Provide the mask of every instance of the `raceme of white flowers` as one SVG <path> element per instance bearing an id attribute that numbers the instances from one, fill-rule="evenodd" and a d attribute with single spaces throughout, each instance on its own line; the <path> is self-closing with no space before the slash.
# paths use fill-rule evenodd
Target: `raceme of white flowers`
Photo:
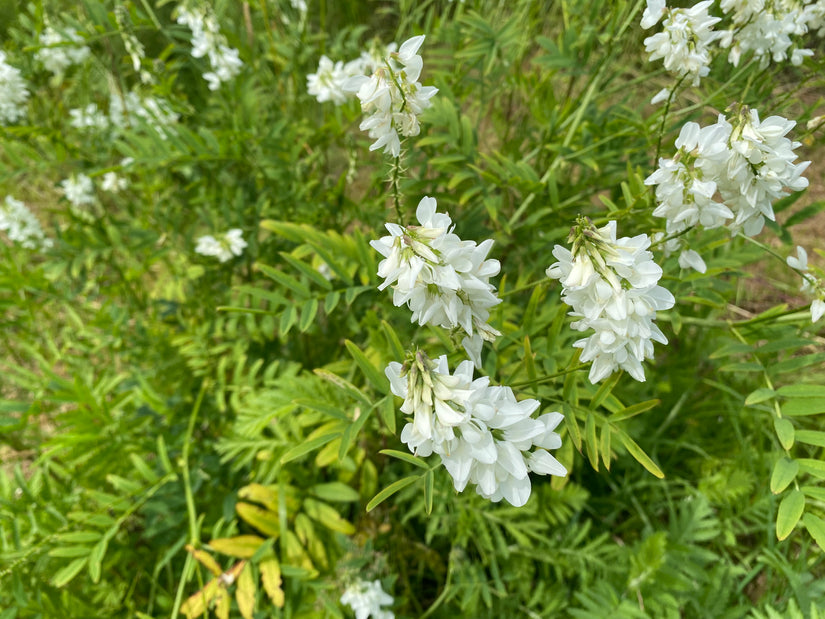
<path id="1" fill-rule="evenodd" d="M 355 614 L 356 619 L 394 619 L 394 612 L 380 607 L 393 604 L 394 598 L 384 591 L 379 580 L 375 580 L 371 582 L 360 580 L 349 585 L 340 599 L 341 603 L 350 606 Z"/>
<path id="2" fill-rule="evenodd" d="M 722 0 L 720 4 L 722 11 L 731 16 L 731 29 L 723 32 L 719 42 L 722 47 L 730 48 L 728 59 L 731 64 L 737 67 L 743 54 L 750 52 L 759 60 L 761 68 L 766 68 L 771 61 L 780 62 L 790 59 L 793 65 L 800 65 L 806 57 L 814 55 L 812 50 L 797 47 L 791 37 L 798 37 L 808 32 L 810 22 L 815 22 L 818 14 L 822 15 L 823 7 L 815 8 L 817 3 L 805 5 L 797 0 L 754 1 L 750 0 Z"/>
<path id="3" fill-rule="evenodd" d="M 41 48 L 36 52 L 35 57 L 45 68 L 56 76 L 62 76 L 69 67 L 82 63 L 90 56 L 90 49 L 85 44 L 85 39 L 72 28 L 66 28 L 59 32 L 48 26 L 41 35 L 39 41 Z"/>
<path id="4" fill-rule="evenodd" d="M 381 149 L 396 158 L 400 156 L 401 138 L 419 135 L 420 129 L 418 117 L 422 111 L 430 106 L 430 98 L 437 93 L 437 87 L 423 86 L 418 82 L 424 61 L 417 53 L 424 40 L 423 34 L 404 41 L 397 52 L 388 53 L 382 65 L 377 66 L 370 76 L 362 75 L 349 78 L 344 85 L 344 89 L 355 93 L 360 101 L 362 110 L 367 117 L 360 123 L 360 129 L 367 132 L 375 140 L 369 150 Z"/>
<path id="5" fill-rule="evenodd" d="M 64 195 L 69 202 L 75 207 L 81 207 L 95 203 L 95 198 L 92 180 L 87 176 L 83 174 L 77 174 L 61 181 L 60 185 Z"/>
<path id="6" fill-rule="evenodd" d="M 85 107 L 72 109 L 69 112 L 70 118 L 69 125 L 82 131 L 83 130 L 89 129 L 102 131 L 107 129 L 110 125 L 110 121 L 107 115 L 94 103 L 88 103 Z"/>
<path id="7" fill-rule="evenodd" d="M 761 122 L 757 111 L 743 106 L 734 115 L 730 122 L 722 113 L 715 124 L 703 128 L 694 122 L 685 123 L 676 141 L 677 153 L 672 159 L 660 158 L 658 169 L 645 180 L 646 184 L 656 186 L 656 208 L 652 214 L 666 219 L 666 232 L 670 237 L 697 226 L 709 229 L 724 226 L 735 233 L 740 231 L 749 236 L 757 234 L 763 229 L 765 218 L 774 220 L 773 202 L 787 194 L 787 190 L 799 191 L 808 186 L 808 180 L 801 175 L 811 162 L 793 163 L 797 157 L 794 151 L 801 143 L 791 141 L 786 135 L 796 123 L 779 116 L 772 116 Z"/>
<path id="8" fill-rule="evenodd" d="M 6 54 L 0 50 L 0 124 L 6 125 L 17 122 L 26 115 L 26 104 L 29 94 L 25 80 L 21 76 L 20 71 L 6 62 Z"/>
<path id="9" fill-rule="evenodd" d="M 118 193 L 128 187 L 128 182 L 126 178 L 120 177 L 114 172 L 111 171 L 104 174 L 101 184 L 101 190 L 112 193 Z"/>
<path id="10" fill-rule="evenodd" d="M 332 101 L 336 105 L 341 105 L 351 98 L 355 98 L 355 93 L 344 89 L 344 85 L 348 79 L 359 75 L 372 74 L 379 66 L 383 65 L 385 56 L 395 51 L 397 46 L 394 42 L 384 48 L 377 44 L 372 46 L 369 51 L 362 51 L 359 57 L 345 63 L 341 61 L 334 62 L 325 55 L 321 57 L 317 71 L 307 76 L 307 90 L 309 94 L 315 96 L 318 102 Z"/>
<path id="11" fill-rule="evenodd" d="M 369 244 L 385 258 L 379 263 L 378 275 L 384 279 L 378 289 L 393 288 L 393 304 L 399 307 L 406 304 L 412 312 L 411 321 L 451 329 L 461 328 L 465 335 L 462 344 L 477 367 L 481 367 L 481 351 L 484 340 L 493 341 L 500 333 L 488 325 L 489 309 L 501 302 L 488 280 L 499 273 L 500 265 L 496 259 L 486 259 L 494 241 L 489 239 L 478 245 L 473 241 L 464 241 L 452 232 L 454 227 L 448 213 L 436 213 L 437 205 L 435 198 L 423 197 L 417 207 L 416 214 L 419 225 L 402 226 L 394 223 L 387 223 L 386 228 L 391 234 Z"/>
<path id="12" fill-rule="evenodd" d="M 573 309 L 570 315 L 579 319 L 570 326 L 579 331 L 594 331 L 591 335 L 575 342 L 574 347 L 583 349 L 579 360 L 592 363 L 588 379 L 595 384 L 621 368 L 638 381 L 645 381 L 642 361 L 653 358 L 653 340 L 667 345 L 667 339 L 655 323 L 656 311 L 672 308 L 676 300 L 670 292 L 657 284 L 663 271 L 653 260 L 652 252 L 648 251 L 651 241 L 646 234 L 616 239 L 616 221 L 611 221 L 599 229 L 581 217 L 571 233 L 572 251 L 560 245 L 555 246 L 553 254 L 558 261 L 546 270 L 548 277 L 559 280 L 563 286 L 562 300 Z"/>
<path id="13" fill-rule="evenodd" d="M 699 84 L 701 77 L 708 75 L 712 54 L 709 45 L 719 36 L 712 31 L 712 27 L 721 20 L 717 17 L 711 17 L 708 13 L 708 8 L 713 4 L 712 0 L 706 0 L 688 8 L 666 9 L 664 0 L 648 0 L 647 7 L 644 12 L 641 25 L 646 29 L 656 24 L 664 16 L 664 31 L 648 37 L 644 41 L 646 51 L 650 53 L 650 62 L 662 58 L 666 68 L 680 76 L 692 77 L 691 85 L 695 86 Z"/>
<path id="14" fill-rule="evenodd" d="M 4 231 L 10 240 L 19 243 L 24 247 L 31 249 L 39 249 L 51 247 L 53 243 L 51 239 L 47 238 L 37 218 L 26 206 L 23 202 L 15 199 L 11 196 L 7 196 L 4 203 L 0 204 L 0 231 Z"/>
<path id="15" fill-rule="evenodd" d="M 809 268 L 807 254 L 806 250 L 802 246 L 797 246 L 797 256 L 787 256 L 786 261 L 789 266 L 799 272 L 803 279 L 803 283 L 801 287 L 801 291 L 815 296 L 811 303 L 810 309 L 812 322 L 817 322 L 825 313 L 825 282 L 814 275 Z"/>
<path id="16" fill-rule="evenodd" d="M 473 380 L 473 364 L 463 360 L 451 375 L 445 355 L 434 361 L 418 350 L 404 365 L 392 361 L 385 370 L 394 394 L 405 399 L 400 410 L 413 418 L 402 430 L 401 439 L 415 455 L 426 457 L 436 452 L 453 479 L 455 489 L 461 493 L 470 482 L 482 497 L 498 502 L 503 498 L 514 506 L 524 506 L 531 495 L 530 474 L 565 476 L 568 471 L 546 450 L 560 448 L 562 439 L 555 431 L 563 416 L 556 411 L 532 418 L 540 403 L 533 399 L 517 401 L 510 387 L 490 385 L 488 376 Z"/>
<path id="17" fill-rule="evenodd" d="M 196 242 L 195 252 L 202 255 L 215 257 L 222 263 L 228 261 L 234 256 L 241 256 L 247 244 L 242 237 L 243 231 L 240 229 L 234 228 L 217 237 L 210 235 L 205 235 L 198 238 Z"/>
<path id="18" fill-rule="evenodd" d="M 122 95 L 118 93 L 112 93 L 110 100 L 109 115 L 111 124 L 118 128 L 122 128 L 137 120 L 143 122 L 159 135 L 163 139 L 167 139 L 166 133 L 170 131 L 169 127 L 178 121 L 179 115 L 171 109 L 169 105 L 164 99 L 150 96 L 143 97 L 133 90 Z"/>
<path id="19" fill-rule="evenodd" d="M 192 56 L 196 58 L 208 57 L 212 71 L 203 74 L 203 78 L 207 81 L 210 90 L 218 90 L 222 83 L 230 81 L 239 73 L 243 63 L 239 57 L 239 51 L 226 45 L 226 39 L 220 32 L 220 26 L 206 4 L 194 9 L 180 5 L 177 10 L 177 22 L 188 27 L 192 33 Z"/>
<path id="20" fill-rule="evenodd" d="M 813 51 L 800 46 L 798 38 L 810 31 L 817 32 L 819 36 L 825 35 L 825 3 L 795 0 L 721 0 L 720 7 L 723 13 L 730 18 L 730 29 L 717 31 L 711 30 L 722 18 L 709 15 L 708 10 L 714 3 L 709 0 L 699 2 L 688 8 L 668 8 L 665 0 L 647 0 L 641 23 L 642 29 L 650 28 L 664 18 L 663 31 L 645 39 L 646 50 L 651 54 L 649 60 L 663 59 L 666 68 L 680 77 L 689 75 L 693 86 L 697 86 L 701 78 L 708 74 L 711 61 L 717 51 L 714 45 L 728 50 L 728 61 L 737 67 L 743 55 L 752 54 L 759 62 L 761 68 L 766 68 L 771 61 L 780 62 L 790 59 L 792 64 L 799 65 L 808 57 L 813 55 Z M 666 98 L 666 92 L 660 92 L 651 103 L 658 103 Z"/>

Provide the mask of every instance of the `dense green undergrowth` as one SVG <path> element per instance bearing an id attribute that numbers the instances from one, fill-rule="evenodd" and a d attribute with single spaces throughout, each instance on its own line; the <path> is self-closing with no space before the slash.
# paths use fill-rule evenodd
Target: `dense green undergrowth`
<path id="1" fill-rule="evenodd" d="M 811 32 L 804 64 L 713 61 L 710 75 L 663 106 L 648 103 L 653 94 L 679 80 L 646 59 L 641 1 L 310 2 L 307 12 L 287 1 L 209 2 L 228 46 L 238 50 L 244 66 L 215 92 L 202 77 L 210 62 L 191 56 L 190 33 L 168 2 L 42 2 L 0 5 L 6 61 L 19 68 L 31 92 L 24 117 L 0 128 L 2 190 L 33 210 L 53 245 L 38 251 L 4 239 L 0 247 L 0 438 L 0 617 L 350 617 L 339 598 L 351 582 L 380 580 L 397 617 L 816 617 L 825 610 L 825 448 L 822 323 L 812 323 L 798 275 L 782 263 L 799 242 L 817 264 L 822 204 L 821 127 L 807 122 L 822 112 L 824 43 Z M 502 263 L 490 322 L 502 335 L 484 348 L 481 375 L 564 416 L 556 458 L 568 469 L 567 477 L 533 477 L 532 497 L 523 508 L 489 501 L 469 488 L 459 494 L 437 456 L 413 457 L 399 437 L 405 420 L 383 370 L 415 346 L 457 364 L 466 357 L 455 335 L 410 322 L 408 310 L 377 289 L 380 255 L 369 245 L 395 217 L 388 156 L 369 149 L 358 103 L 318 103 L 306 89 L 323 53 L 335 60 L 355 58 L 371 44 L 400 42 L 425 33 L 423 83 L 439 88 L 421 117 L 421 133 L 404 141 L 404 169 L 395 191 L 408 224 L 423 196 L 435 196 L 463 239 L 495 240 L 490 256 Z M 736 102 L 793 120 L 810 187 L 773 204 L 783 225 L 771 222 L 756 240 L 705 229 L 691 241 L 708 265 L 705 274 L 686 269 L 653 247 L 676 305 L 657 316 L 669 344 L 657 346 L 643 383 L 620 371 L 593 386 L 557 282 L 544 275 L 579 215 L 618 225 L 621 237 L 665 230 L 647 179 L 689 119 L 706 125 Z M 91 53 L 57 76 L 36 59 L 46 27 L 77 29 Z M 157 102 L 156 112 L 98 129 L 72 126 L 70 111 L 94 104 L 104 113 L 133 92 Z M 109 171 L 128 182 L 119 192 L 99 190 L 86 207 L 71 206 L 59 183 L 83 173 L 99 187 Z M 241 228 L 247 247 L 225 262 L 194 252 L 199 238 Z M 129 35 L 144 45 L 143 58 L 132 64 Z"/>

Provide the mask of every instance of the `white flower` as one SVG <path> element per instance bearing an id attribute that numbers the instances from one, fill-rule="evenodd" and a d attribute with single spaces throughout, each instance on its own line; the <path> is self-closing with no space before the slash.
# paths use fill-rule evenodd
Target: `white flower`
<path id="1" fill-rule="evenodd" d="M 35 216 L 26 206 L 23 202 L 15 199 L 11 196 L 6 196 L 4 204 L 0 204 L 0 231 L 5 231 L 9 239 L 20 244 L 25 248 L 34 249 L 39 249 L 51 247 L 53 243 L 51 239 L 47 238 L 39 222 Z"/>
<path id="2" fill-rule="evenodd" d="M 712 4 L 712 0 L 707 0 L 697 3 L 689 8 L 667 9 L 661 0 L 649 2 L 642 19 L 642 27 L 647 28 L 657 23 L 663 14 L 667 15 L 663 23 L 664 31 L 648 37 L 644 41 L 646 51 L 650 53 L 649 61 L 663 59 L 665 68 L 681 76 L 691 76 L 693 86 L 699 85 L 700 79 L 708 74 L 712 55 L 710 45 L 719 36 L 711 29 L 721 19 L 708 15 L 708 9 Z"/>
<path id="3" fill-rule="evenodd" d="M 178 120 L 179 115 L 173 111 L 164 99 L 152 97 L 143 97 L 131 90 L 121 97 L 118 93 L 113 93 L 110 100 L 110 121 L 115 127 L 120 128 L 141 123 L 144 123 L 158 134 L 161 139 L 167 139 L 167 132 L 172 130 L 168 128 Z"/>
<path id="4" fill-rule="evenodd" d="M 728 59 L 734 66 L 738 66 L 742 55 L 751 52 L 759 62 L 762 69 L 766 68 L 772 61 L 781 62 L 789 58 L 794 65 L 800 65 L 805 57 L 812 56 L 813 50 L 798 48 L 792 37 L 797 37 L 816 27 L 818 10 L 813 6 L 803 7 L 802 3 L 791 0 L 776 0 L 771 2 L 747 0 L 722 0 L 720 6 L 722 11 L 731 16 L 731 29 L 721 33 L 720 43 L 722 47 L 730 48 Z M 821 1 L 812 5 L 822 5 Z"/>
<path id="5" fill-rule="evenodd" d="M 346 92 L 343 88 L 343 84 L 349 76 L 344 68 L 344 64 L 340 61 L 334 63 L 324 54 L 320 59 L 318 68 L 316 73 L 307 75 L 307 89 L 309 94 L 315 96 L 318 102 L 331 101 L 337 105 L 345 103 L 350 93 Z"/>
<path id="6" fill-rule="evenodd" d="M 361 75 L 349 78 L 344 85 L 345 90 L 356 93 L 366 117 L 360 125 L 361 130 L 368 131 L 370 137 L 375 139 L 369 150 L 383 149 L 394 157 L 400 157 L 400 138 L 418 135 L 420 131 L 418 116 L 431 105 L 429 99 L 437 93 L 437 89 L 430 86 L 422 86 L 418 81 L 424 60 L 417 53 L 425 37 L 421 35 L 412 38 L 403 43 L 398 51 L 388 54 L 383 65 L 376 67 L 371 76 Z"/>
<path id="7" fill-rule="evenodd" d="M 35 53 L 35 58 L 41 62 L 45 68 L 56 76 L 62 76 L 69 67 L 84 62 L 90 54 L 90 50 L 85 44 L 85 39 L 79 35 L 73 28 L 65 28 L 62 34 L 49 27 L 40 35 L 39 43 L 42 47 Z"/>
<path id="8" fill-rule="evenodd" d="M 379 263 L 378 275 L 384 279 L 378 289 L 393 288 L 393 304 L 399 307 L 406 304 L 412 312 L 411 321 L 451 329 L 462 329 L 466 335 L 463 344 L 476 364 L 480 367 L 480 352 L 482 340 L 493 341 L 500 333 L 487 324 L 490 308 L 501 302 L 488 280 L 499 273 L 500 265 L 497 260 L 486 258 L 494 242 L 487 240 L 478 245 L 473 241 L 463 241 L 452 232 L 452 223 L 448 214 L 436 212 L 437 204 L 435 198 L 425 197 L 419 203 L 416 213 L 420 226 L 402 226 L 387 222 L 386 227 L 391 234 L 369 244 L 385 258 Z"/>
<path id="9" fill-rule="evenodd" d="M 76 108 L 69 111 L 70 119 L 70 126 L 81 130 L 85 129 L 104 130 L 108 128 L 110 123 L 108 118 L 104 112 L 99 109 L 96 103 L 91 103 L 82 108 Z"/>
<path id="10" fill-rule="evenodd" d="M 17 122 L 26 115 L 26 104 L 29 94 L 25 80 L 21 76 L 20 70 L 6 63 L 6 54 L 0 50 L 0 123 L 5 125 Z"/>
<path id="11" fill-rule="evenodd" d="M 445 355 L 433 362 L 418 350 L 404 365 L 394 362 L 390 363 L 385 372 L 390 381 L 392 392 L 405 400 L 400 410 L 414 419 L 402 429 L 401 439 L 415 455 L 426 457 L 436 452 L 453 480 L 454 488 L 461 493 L 471 482 L 481 496 L 496 502 L 503 498 L 516 507 L 524 505 L 531 494 L 530 473 L 564 476 L 568 471 L 545 450 L 561 447 L 561 440 L 555 429 L 562 417 L 558 412 L 549 413 L 534 419 L 532 415 L 540 404 L 534 399 L 517 401 L 510 387 L 490 385 L 487 376 L 473 380 L 473 367 L 469 361 L 462 362 L 451 376 Z"/>
<path id="12" fill-rule="evenodd" d="M 673 294 L 657 284 L 662 274 L 661 268 L 653 262 L 652 252 L 646 251 L 652 242 L 646 234 L 616 239 L 616 223 L 612 221 L 598 229 L 581 217 L 572 233 L 573 252 L 557 244 L 552 253 L 559 260 L 546 270 L 548 277 L 559 280 L 563 284 L 562 300 L 573 309 L 570 315 L 579 318 L 570 326 L 579 331 L 594 331 L 589 337 L 576 341 L 573 346 L 582 349 L 580 360 L 586 362 L 593 361 L 589 375 L 590 381 L 595 384 L 621 367 L 638 381 L 645 381 L 642 361 L 653 357 L 653 340 L 666 345 L 667 339 L 654 323 L 656 311 L 672 308 L 675 302 Z"/>
<path id="13" fill-rule="evenodd" d="M 217 238 L 211 235 L 205 235 L 198 238 L 196 243 L 195 252 L 205 256 L 214 256 L 222 263 L 228 261 L 234 256 L 240 256 L 248 244 L 242 239 L 243 230 L 235 228 L 230 230 Z"/>
<path id="14" fill-rule="evenodd" d="M 77 174 L 61 181 L 60 185 L 66 198 L 74 207 L 78 207 L 95 203 L 95 197 L 93 191 L 93 184 L 91 179 L 87 176 L 83 174 Z"/>
<path id="15" fill-rule="evenodd" d="M 128 187 L 128 183 L 127 179 L 120 177 L 114 172 L 108 172 L 103 175 L 103 180 L 101 184 L 101 189 L 108 192 L 117 193 L 127 188 Z"/>
<path id="16" fill-rule="evenodd" d="M 825 312 L 825 283 L 814 275 L 811 271 L 808 265 L 808 259 L 806 250 L 802 246 L 797 246 L 797 256 L 790 255 L 786 259 L 786 263 L 795 270 L 802 276 L 803 282 L 800 288 L 801 291 L 815 296 L 810 308 L 813 323 L 817 322 Z"/>
<path id="17" fill-rule="evenodd" d="M 204 4 L 196 9 L 179 6 L 177 10 L 177 22 L 188 27 L 192 33 L 192 56 L 196 58 L 207 57 L 212 70 L 203 74 L 203 78 L 207 81 L 210 90 L 218 90 L 222 83 L 229 81 L 238 75 L 243 64 L 239 56 L 239 50 L 226 46 L 226 39 L 220 32 L 220 26 L 208 6 Z"/>
<path id="18" fill-rule="evenodd" d="M 384 591 L 379 580 L 368 582 L 359 580 L 351 584 L 340 598 L 340 603 L 349 605 L 355 613 L 356 619 L 394 619 L 394 612 L 380 607 L 393 604 L 394 598 Z"/>
<path id="19" fill-rule="evenodd" d="M 660 159 L 659 168 L 644 181 L 649 185 L 657 185 L 656 192 L 657 207 L 653 214 L 667 219 L 667 233 L 673 236 L 695 226 L 710 228 L 726 226 L 733 232 L 741 231 L 751 237 L 763 229 L 765 219 L 774 220 L 772 203 L 790 190 L 799 191 L 808 186 L 808 180 L 801 176 L 810 162 L 794 163 L 796 156 L 794 151 L 800 144 L 785 137 L 796 123 L 775 115 L 760 121 L 757 111 L 743 106 L 729 122 L 721 113 L 713 126 L 701 127 L 692 121 L 684 125 L 676 142 L 678 151 L 674 159 Z"/>

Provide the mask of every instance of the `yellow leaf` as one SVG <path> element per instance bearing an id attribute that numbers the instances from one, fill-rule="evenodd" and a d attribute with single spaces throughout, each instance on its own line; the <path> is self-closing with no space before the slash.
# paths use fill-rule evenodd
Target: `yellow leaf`
<path id="1" fill-rule="evenodd" d="M 190 619 L 198 617 L 204 613 L 207 607 L 216 597 L 221 589 L 219 583 L 219 579 L 213 579 L 200 590 L 188 598 L 182 605 L 180 611 Z"/>
<path id="2" fill-rule="evenodd" d="M 218 619 L 229 619 L 229 616 L 231 604 L 231 598 L 226 589 L 220 588 L 216 597 L 215 614 Z"/>
<path id="3" fill-rule="evenodd" d="M 236 510 L 238 514 L 242 519 L 265 535 L 275 538 L 279 537 L 280 533 L 280 528 L 279 519 L 277 513 L 249 503 L 241 502 L 236 503 Z"/>
<path id="4" fill-rule="evenodd" d="M 216 576 L 220 575 L 223 571 L 217 562 L 205 551 L 196 549 L 192 546 L 187 544 L 185 548 L 191 554 L 213 574 Z"/>
<path id="5" fill-rule="evenodd" d="M 274 605 L 278 608 L 283 608 L 285 603 L 284 593 L 281 587 L 282 582 L 280 566 L 276 558 L 267 558 L 260 562 L 259 567 L 261 574 L 261 578 L 264 589 Z"/>
<path id="6" fill-rule="evenodd" d="M 251 565 L 247 564 L 242 570 L 238 578 L 236 592 L 236 599 L 239 611 L 245 619 L 252 619 L 255 605 L 256 587 Z"/>
<path id="7" fill-rule="evenodd" d="M 209 542 L 209 546 L 218 552 L 234 557 L 244 559 L 251 558 L 265 540 L 259 536 L 251 535 L 242 535 L 229 538 L 220 538 L 214 539 Z"/>

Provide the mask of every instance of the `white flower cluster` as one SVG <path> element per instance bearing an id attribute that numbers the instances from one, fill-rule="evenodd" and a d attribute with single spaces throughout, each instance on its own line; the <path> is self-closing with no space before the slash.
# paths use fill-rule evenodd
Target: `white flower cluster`
<path id="1" fill-rule="evenodd" d="M 122 96 L 118 93 L 113 93 L 110 100 L 109 117 L 111 124 L 118 128 L 126 127 L 134 120 L 142 121 L 159 135 L 163 139 L 167 139 L 166 133 L 171 125 L 178 121 L 179 115 L 171 109 L 168 103 L 163 99 L 149 96 L 143 97 L 134 91 L 129 91 Z"/>
<path id="2" fill-rule="evenodd" d="M 387 54 L 383 64 L 375 68 L 371 76 L 361 75 L 349 78 L 344 85 L 344 89 L 355 93 L 361 103 L 362 110 L 367 116 L 360 125 L 360 129 L 366 131 L 376 141 L 370 146 L 370 150 L 382 149 L 394 157 L 399 157 L 401 148 L 400 136 L 407 137 L 419 135 L 420 129 L 418 118 L 422 111 L 430 106 L 429 99 L 437 93 L 437 87 L 423 86 L 418 82 L 424 61 L 417 53 L 426 36 L 420 35 L 404 41 L 398 51 Z"/>
<path id="3" fill-rule="evenodd" d="M 317 71 L 307 76 L 307 89 L 309 94 L 315 96 L 318 102 L 332 101 L 336 105 L 341 105 L 351 98 L 355 98 L 355 93 L 345 90 L 344 86 L 348 79 L 356 76 L 373 73 L 384 62 L 383 57 L 395 51 L 396 45 L 392 43 L 385 48 L 375 45 L 368 51 L 363 51 L 359 57 L 345 63 L 341 61 L 334 62 L 325 55 L 321 57 Z"/>
<path id="4" fill-rule="evenodd" d="M 214 256 L 222 263 L 228 261 L 234 256 L 241 256 L 247 244 L 242 237 L 243 230 L 235 228 L 228 231 L 217 238 L 211 235 L 207 235 L 199 237 L 196 243 L 195 252 L 201 255 L 208 256 Z"/>
<path id="5" fill-rule="evenodd" d="M 424 457 L 436 452 L 453 479 L 455 489 L 460 492 L 471 482 L 479 495 L 495 502 L 505 499 L 514 506 L 524 506 L 531 493 L 530 474 L 565 476 L 568 471 L 546 450 L 560 448 L 562 439 L 554 430 L 563 418 L 557 411 L 534 418 L 530 417 L 540 404 L 536 399 L 517 401 L 511 389 L 504 386 L 491 386 L 487 377 L 473 380 L 473 367 L 470 361 L 463 361 L 451 376 L 446 357 L 442 355 L 436 363 L 419 351 L 404 365 L 392 361 L 385 370 L 394 394 L 405 399 L 400 411 L 414 417 L 402 430 L 401 439 L 414 454 Z"/>
<path id="6" fill-rule="evenodd" d="M 644 41 L 646 51 L 650 53 L 650 62 L 662 58 L 665 68 L 679 76 L 689 76 L 693 86 L 697 86 L 701 78 L 707 75 L 712 57 L 711 45 L 718 36 L 711 28 L 721 20 L 717 17 L 711 17 L 708 13 L 708 8 L 713 4 L 712 0 L 706 0 L 698 3 L 689 8 L 668 9 L 665 4 L 665 0 L 648 0 L 641 23 L 642 27 L 646 29 L 652 27 L 664 16 L 664 31 L 648 37 Z"/>
<path id="7" fill-rule="evenodd" d="M 384 591 L 379 580 L 369 582 L 360 580 L 351 584 L 340 598 L 341 604 L 346 604 L 350 606 L 355 614 L 356 619 L 394 619 L 394 612 L 380 607 L 393 604 L 394 598 Z"/>
<path id="8" fill-rule="evenodd" d="M 29 94 L 25 80 L 21 76 L 20 70 L 6 63 L 6 54 L 0 50 L 0 123 L 5 125 L 19 121 L 26 113 L 26 104 Z"/>
<path id="9" fill-rule="evenodd" d="M 501 302 L 488 280 L 499 273 L 500 265 L 497 260 L 486 258 L 493 242 L 489 239 L 478 245 L 473 241 L 463 241 L 452 232 L 453 226 L 449 214 L 436 212 L 437 204 L 434 198 L 424 196 L 417 207 L 416 215 L 420 225 L 406 227 L 392 223 L 385 224 L 391 234 L 369 244 L 385 258 L 379 263 L 378 276 L 385 278 L 379 289 L 393 288 L 393 304 L 399 307 L 406 304 L 412 312 L 411 321 L 451 329 L 461 328 L 465 334 L 462 343 L 471 359 L 480 368 L 483 340 L 493 341 L 500 333 L 488 325 L 489 309 Z"/>
<path id="10" fill-rule="evenodd" d="M 69 110 L 70 119 L 69 124 L 73 127 L 82 130 L 90 129 L 100 131 L 106 130 L 111 125 L 108 116 L 94 103 L 89 103 L 83 108 L 77 108 Z"/>
<path id="11" fill-rule="evenodd" d="M 73 207 L 81 207 L 95 203 L 95 198 L 92 179 L 83 174 L 77 174 L 61 181 L 60 185 L 64 195 Z"/>
<path id="12" fill-rule="evenodd" d="M 221 84 L 231 80 L 238 75 L 243 64 L 239 57 L 239 50 L 226 46 L 226 39 L 220 32 L 220 27 L 214 15 L 204 5 L 193 10 L 184 6 L 178 6 L 177 23 L 187 26 L 192 33 L 192 56 L 196 58 L 207 57 L 213 70 L 203 74 L 203 78 L 208 82 L 209 89 L 214 91 L 219 89 Z"/>
<path id="13" fill-rule="evenodd" d="M 799 46 L 796 39 L 810 30 L 825 36 L 825 2 L 805 0 L 721 0 L 720 7 L 723 13 L 730 18 L 730 29 L 713 32 L 712 27 L 722 19 L 709 15 L 708 10 L 714 3 L 710 0 L 699 2 L 688 8 L 668 8 L 665 0 L 648 0 L 640 25 L 646 29 L 652 27 L 664 17 L 664 31 L 645 39 L 646 51 L 651 53 L 650 60 L 663 59 L 666 68 L 680 76 L 692 76 L 692 86 L 698 85 L 700 78 L 708 75 L 710 63 L 716 52 L 715 45 L 728 50 L 728 61 L 736 67 L 744 54 L 751 53 L 765 69 L 771 61 L 780 62 L 790 59 L 792 64 L 799 65 L 808 57 L 813 55 L 813 51 Z M 666 94 L 663 90 L 651 102 L 656 103 L 664 99 Z"/>
<path id="14" fill-rule="evenodd" d="M 809 22 L 816 22 L 817 15 L 822 13 L 821 2 L 806 6 L 797 0 L 721 0 L 720 9 L 731 17 L 731 29 L 721 33 L 720 45 L 725 48 L 730 48 L 728 59 L 731 64 L 738 66 L 742 55 L 750 51 L 759 60 L 761 68 L 766 68 L 771 61 L 782 62 L 790 58 L 792 65 L 800 65 L 806 57 L 814 55 L 812 50 L 796 47 L 791 37 L 797 37 L 806 33 L 809 28 Z"/>
<path id="15" fill-rule="evenodd" d="M 118 193 L 128 187 L 128 179 L 118 176 L 115 172 L 111 171 L 104 174 L 101 184 L 101 190 L 112 193 Z"/>
<path id="16" fill-rule="evenodd" d="M 5 231 L 11 241 L 20 243 L 23 247 L 31 249 L 42 249 L 51 247 L 53 243 L 51 239 L 47 238 L 37 218 L 26 206 L 23 202 L 15 199 L 11 196 L 6 196 L 4 204 L 0 204 L 0 231 Z"/>
<path id="17" fill-rule="evenodd" d="M 653 340 L 666 344 L 667 339 L 655 323 L 656 311 L 672 308 L 676 300 L 670 292 L 657 284 L 663 271 L 653 260 L 652 252 L 646 251 L 652 242 L 646 234 L 617 239 L 615 220 L 598 229 L 582 217 L 571 233 L 573 252 L 558 244 L 552 253 L 558 261 L 546 270 L 548 277 L 559 280 L 563 284 L 562 300 L 574 310 L 569 314 L 579 319 L 570 326 L 579 331 L 593 330 L 593 334 L 574 343 L 574 347 L 583 349 L 579 360 L 586 362 L 593 361 L 589 374 L 590 381 L 595 384 L 620 368 L 626 370 L 637 381 L 645 381 L 642 361 L 653 358 Z"/>
<path id="18" fill-rule="evenodd" d="M 35 57 L 45 68 L 56 76 L 62 76 L 69 67 L 83 62 L 90 56 L 90 48 L 84 44 L 86 40 L 72 28 L 65 28 L 62 34 L 49 27 L 40 35 L 39 41 L 41 48 L 36 52 Z"/>
<path id="19" fill-rule="evenodd" d="M 803 279 L 803 283 L 800 289 L 804 292 L 816 297 L 811 302 L 810 309 L 812 322 L 817 322 L 825 313 L 825 282 L 814 275 L 811 271 L 808 265 L 807 253 L 803 247 L 797 245 L 797 256 L 787 256 L 786 261 L 789 266 L 799 272 Z"/>
<path id="20" fill-rule="evenodd" d="M 722 113 L 715 124 L 703 128 L 693 121 L 684 125 L 676 142 L 677 154 L 671 159 L 660 159 L 659 168 L 644 181 L 648 185 L 656 185 L 656 203 L 655 216 L 666 218 L 666 232 L 670 237 L 696 226 L 710 229 L 725 226 L 735 233 L 740 231 L 749 236 L 757 234 L 763 229 L 765 218 L 774 220 L 773 202 L 786 194 L 786 190 L 799 191 L 808 186 L 808 180 L 801 175 L 811 162 L 792 163 L 797 157 L 793 151 L 801 144 L 785 137 L 796 123 L 779 116 L 772 116 L 761 122 L 757 111 L 742 107 L 729 123 Z"/>

